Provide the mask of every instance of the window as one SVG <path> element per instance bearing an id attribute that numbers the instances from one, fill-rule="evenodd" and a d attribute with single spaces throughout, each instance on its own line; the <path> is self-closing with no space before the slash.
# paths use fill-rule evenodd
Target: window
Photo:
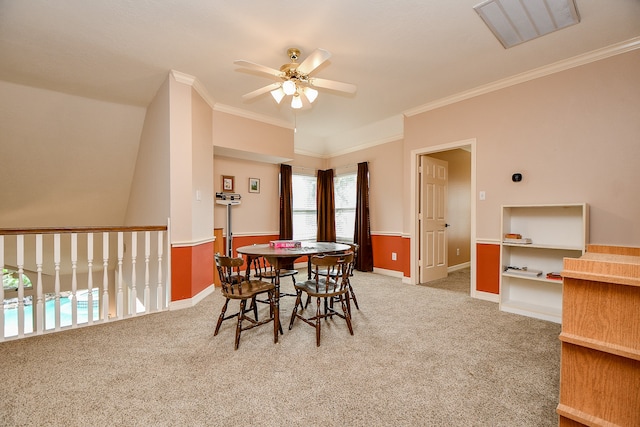
<path id="1" fill-rule="evenodd" d="M 355 222 L 356 198 L 357 194 L 356 190 L 357 176 L 356 172 L 334 177 L 334 186 L 336 225 L 336 240 L 343 242 L 353 242 Z"/>
<path id="2" fill-rule="evenodd" d="M 316 240 L 317 232 L 317 218 L 316 195 L 317 177 L 312 175 L 306 175 L 292 174 L 292 191 L 293 203 L 292 207 L 293 223 L 293 240 Z"/>
<path id="3" fill-rule="evenodd" d="M 310 175 L 292 174 L 293 218 L 293 240 L 315 240 L 317 236 L 317 214 L 316 197 L 317 177 Z M 334 177 L 334 186 L 336 225 L 336 240 L 343 242 L 353 242 L 355 224 L 356 190 L 357 173 L 354 172 Z"/>

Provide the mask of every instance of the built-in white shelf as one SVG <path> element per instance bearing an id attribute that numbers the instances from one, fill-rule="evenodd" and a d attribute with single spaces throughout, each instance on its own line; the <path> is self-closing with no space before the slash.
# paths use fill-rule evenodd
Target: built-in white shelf
<path id="1" fill-rule="evenodd" d="M 520 235 L 524 238 L 531 239 L 530 244 L 509 243 L 501 242 L 500 310 L 560 323 L 562 318 L 562 281 L 546 278 L 549 272 L 561 273 L 564 258 L 580 258 L 584 253 L 588 240 L 588 205 L 584 203 L 576 204 L 532 205 L 502 205 L 502 221 L 501 236 L 511 233 Z M 508 266 L 541 271 L 541 276 L 525 276 L 504 271 Z"/>

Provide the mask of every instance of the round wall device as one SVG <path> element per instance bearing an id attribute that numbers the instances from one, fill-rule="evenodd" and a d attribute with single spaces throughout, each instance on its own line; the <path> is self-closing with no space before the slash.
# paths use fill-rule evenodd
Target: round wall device
<path id="1" fill-rule="evenodd" d="M 512 176 L 512 181 L 515 182 L 520 182 L 522 179 L 522 174 L 520 173 L 514 173 Z"/>

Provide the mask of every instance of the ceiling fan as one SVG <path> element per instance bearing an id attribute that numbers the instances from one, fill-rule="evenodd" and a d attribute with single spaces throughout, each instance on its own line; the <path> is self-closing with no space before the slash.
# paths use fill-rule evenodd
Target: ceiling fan
<path id="1" fill-rule="evenodd" d="M 259 96 L 269 91 L 278 105 L 285 96 L 292 96 L 291 107 L 295 109 L 303 108 L 303 98 L 310 103 L 314 102 L 318 95 L 316 88 L 326 89 L 353 94 L 357 89 L 355 85 L 311 76 L 312 72 L 331 57 L 331 53 L 323 49 L 317 49 L 300 63 L 297 62 L 300 56 L 300 50 L 296 48 L 290 48 L 286 51 L 291 62 L 281 66 L 279 70 L 244 60 L 235 60 L 234 64 L 275 77 L 279 81 L 245 94 L 241 97 L 246 100 Z"/>

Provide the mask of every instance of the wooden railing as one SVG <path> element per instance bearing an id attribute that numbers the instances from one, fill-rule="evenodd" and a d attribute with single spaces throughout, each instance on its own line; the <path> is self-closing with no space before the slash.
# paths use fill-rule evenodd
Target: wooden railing
<path id="1" fill-rule="evenodd" d="M 0 289 L 0 299 L 3 303 L 0 319 L 0 341 L 36 335 L 132 317 L 136 315 L 166 310 L 169 304 L 170 286 L 170 234 L 168 226 L 143 226 L 139 227 L 78 227 L 54 228 L 0 229 L 0 267 L 3 271 L 3 285 Z"/>

